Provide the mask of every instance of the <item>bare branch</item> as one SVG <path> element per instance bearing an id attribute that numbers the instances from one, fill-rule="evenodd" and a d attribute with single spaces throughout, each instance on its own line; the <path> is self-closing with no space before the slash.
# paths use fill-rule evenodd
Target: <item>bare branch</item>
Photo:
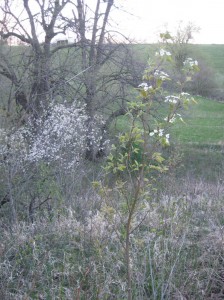
<path id="1" fill-rule="evenodd" d="M 29 19 L 31 29 L 32 37 L 32 44 L 36 51 L 41 52 L 41 50 L 40 43 L 39 43 L 36 31 L 36 28 L 34 23 L 34 19 L 31 11 L 29 5 L 29 0 L 23 0 L 24 4 L 24 8 L 26 9 Z"/>
<path id="2" fill-rule="evenodd" d="M 101 48 L 104 40 L 105 34 L 105 29 L 108 22 L 108 20 L 111 8 L 113 5 L 113 0 L 109 0 L 107 4 L 106 12 L 105 13 L 102 27 L 99 40 L 97 50 L 97 59 L 96 59 L 98 63 L 100 61 L 101 53 Z"/>
<path id="3" fill-rule="evenodd" d="M 24 35 L 21 35 L 14 32 L 11 32 L 3 33 L 1 30 L 0 35 L 3 39 L 6 39 L 12 36 L 16 37 L 17 38 L 23 42 L 27 43 L 28 44 L 32 44 L 31 40 L 26 38 Z"/>

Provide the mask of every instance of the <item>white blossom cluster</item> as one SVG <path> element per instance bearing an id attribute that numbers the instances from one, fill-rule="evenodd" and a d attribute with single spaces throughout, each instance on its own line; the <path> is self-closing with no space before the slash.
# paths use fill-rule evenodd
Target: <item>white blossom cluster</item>
<path id="1" fill-rule="evenodd" d="M 183 92 L 180 94 L 180 99 L 186 101 L 186 102 L 190 102 L 192 99 L 191 95 L 189 93 Z"/>
<path id="2" fill-rule="evenodd" d="M 170 52 L 163 49 L 160 49 L 159 51 L 155 53 L 155 56 L 161 56 L 159 57 L 167 56 L 171 56 L 171 53 Z"/>
<path id="3" fill-rule="evenodd" d="M 178 96 L 170 95 L 165 97 L 165 101 L 163 102 L 168 103 L 177 104 L 179 102 L 180 98 Z"/>
<path id="4" fill-rule="evenodd" d="M 191 67 L 198 66 L 198 61 L 196 60 L 191 59 L 193 58 L 188 58 L 183 62 L 184 66 L 190 66 Z"/>
<path id="5" fill-rule="evenodd" d="M 138 85 L 139 88 L 143 88 L 145 90 L 143 91 L 147 91 L 154 88 L 150 85 L 149 87 L 148 84 L 145 82 L 142 83 Z"/>
<path id="6" fill-rule="evenodd" d="M 164 129 L 154 129 L 153 131 L 148 134 L 152 137 L 153 136 L 164 137 L 167 144 L 169 144 L 169 142 L 170 134 L 164 134 Z"/>
<path id="7" fill-rule="evenodd" d="M 164 119 L 166 122 L 173 123 L 177 120 L 177 118 L 181 121 L 183 122 L 183 118 L 182 118 L 181 114 L 177 113 L 175 114 L 173 114 L 172 117 L 168 118 L 170 117 L 165 117 Z"/>
<path id="8" fill-rule="evenodd" d="M 99 129 L 105 124 L 105 122 L 101 115 L 96 115 L 93 120 L 92 120 L 89 122 L 88 123 L 87 135 L 90 141 L 90 145 L 94 147 L 94 148 L 98 148 L 100 144 L 102 148 L 96 150 L 104 150 L 109 142 L 109 140 L 105 140 L 103 141 L 103 137 L 102 134 L 105 134 L 105 129 L 103 132 Z M 102 140 L 103 142 L 102 144 Z"/>
<path id="9" fill-rule="evenodd" d="M 11 128 L 10 131 L 5 129 L 1 129 L 0 132 L 0 163 L 10 163 L 13 161 L 14 166 L 23 161 L 27 154 L 27 145 L 24 136 L 25 131 L 21 130 L 22 129 Z"/>
<path id="10" fill-rule="evenodd" d="M 191 103 L 189 102 L 193 99 L 190 96 L 190 94 L 185 92 L 183 92 L 178 95 L 179 96 L 172 95 L 166 96 L 164 102 L 167 103 L 173 104 L 175 105 L 181 103 Z M 178 119 L 183 122 L 183 118 L 182 118 L 181 114 L 177 113 L 173 113 L 172 116 L 168 116 L 164 118 L 164 122 L 165 121 L 169 123 L 173 123 Z"/>
<path id="11" fill-rule="evenodd" d="M 177 96 L 175 95 L 170 95 L 166 96 L 164 101 L 165 103 L 178 104 L 181 100 L 184 101 L 182 100 L 189 102 L 190 102 L 191 98 L 190 99 L 190 94 L 185 92 L 183 92 Z"/>
<path id="12" fill-rule="evenodd" d="M 36 162 L 43 160 L 50 162 L 60 160 L 65 163 L 69 161 L 74 163 L 79 161 L 79 157 L 85 146 L 86 129 L 85 126 L 86 117 L 82 109 L 77 108 L 75 104 L 68 106 L 61 104 L 56 104 L 50 108 L 47 115 L 38 120 L 37 128 L 37 133 L 33 134 L 32 132 L 32 128 L 29 128 L 29 150 L 26 159 L 32 162 Z M 69 152 L 72 157 L 66 157 Z"/>
<path id="13" fill-rule="evenodd" d="M 155 70 L 154 74 L 155 78 L 162 79 L 160 80 L 164 81 L 169 79 L 169 75 L 163 71 L 157 70 Z"/>
<path id="14" fill-rule="evenodd" d="M 61 165 L 67 168 L 72 167 L 79 162 L 87 146 L 86 147 L 87 136 L 94 144 L 99 145 L 100 141 L 102 138 L 99 128 L 99 124 L 103 122 L 102 118 L 96 118 L 91 124 L 91 131 L 88 127 L 88 119 L 84 108 L 78 108 L 76 104 L 70 105 L 59 104 L 55 105 L 52 105 L 44 116 L 37 121 L 34 129 L 31 123 L 13 131 L 9 135 L 6 130 L 0 132 L 1 147 L 0 145 L 0 156 L 5 157 L 15 162 L 16 159 L 21 162 L 38 162 L 42 160 L 50 162 L 60 161 Z"/>
<path id="15" fill-rule="evenodd" d="M 27 154 L 27 146 L 25 142 L 24 137 L 21 130 L 17 130 L 14 128 L 9 129 L 11 130 L 1 129 L 0 130 L 0 165 L 3 164 L 7 164 L 12 162 L 13 160 L 14 164 L 12 165 L 16 165 L 16 164 L 21 162 Z"/>

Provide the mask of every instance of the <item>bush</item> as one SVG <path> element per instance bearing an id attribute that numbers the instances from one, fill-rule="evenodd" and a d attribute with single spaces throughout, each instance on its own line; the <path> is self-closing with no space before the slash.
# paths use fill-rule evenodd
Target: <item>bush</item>
<path id="1" fill-rule="evenodd" d="M 192 79 L 188 84 L 186 88 L 190 92 L 196 95 L 199 95 L 207 97 L 211 97 L 212 93 L 213 90 L 217 88 L 217 83 L 216 76 L 213 70 L 204 63 L 200 61 L 199 63 L 200 69 L 197 73 L 192 76 Z"/>

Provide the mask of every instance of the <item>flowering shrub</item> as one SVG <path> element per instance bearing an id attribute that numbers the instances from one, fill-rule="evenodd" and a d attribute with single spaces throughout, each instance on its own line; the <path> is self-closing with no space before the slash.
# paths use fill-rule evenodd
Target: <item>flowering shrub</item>
<path id="1" fill-rule="evenodd" d="M 26 159 L 33 162 L 37 162 L 43 160 L 50 162 L 59 160 L 63 162 L 64 161 L 66 167 L 71 166 L 79 161 L 82 154 L 85 148 L 86 136 L 87 130 L 85 124 L 87 118 L 83 109 L 79 108 L 74 104 L 70 106 L 67 106 L 63 104 L 52 105 L 52 106 L 48 112 L 47 117 L 43 116 L 38 122 L 38 126 L 37 135 L 33 134 L 29 127 L 27 135 L 30 143 Z"/>
<path id="2" fill-rule="evenodd" d="M 64 203 L 72 202 L 72 196 L 75 190 L 80 187 L 85 172 L 83 168 L 84 162 L 84 155 L 87 148 L 87 139 L 93 143 L 95 147 L 105 147 L 107 141 L 102 144 L 101 127 L 104 120 L 100 117 L 96 117 L 91 124 L 91 130 L 88 129 L 89 121 L 84 108 L 79 108 L 75 103 L 71 105 L 66 104 L 53 104 L 44 115 L 35 121 L 35 127 L 33 120 L 28 121 L 23 127 L 1 130 L 0 135 L 0 161 L 1 187 L 0 192 L 7 200 L 2 203 L 10 203 L 11 223 L 14 223 L 18 215 L 23 219 L 33 221 L 37 214 L 46 210 L 46 206 L 41 204 L 46 202 L 49 216 L 49 208 L 51 211 L 53 205 L 57 207 Z M 27 207 L 28 215 L 24 214 L 24 207 Z M 5 204 L 3 208 L 8 209 L 9 205 Z"/>
<path id="3" fill-rule="evenodd" d="M 0 158 L 1 156 L 0 162 L 1 164 L 14 161 L 12 162 L 15 164 L 21 163 L 27 155 L 27 149 L 24 134 L 26 132 L 20 129 L 12 128 L 11 130 L 1 129 L 0 134 Z"/>
<path id="4" fill-rule="evenodd" d="M 13 162 L 28 163 L 37 163 L 43 161 L 49 163 L 59 161 L 62 167 L 71 168 L 79 162 L 87 146 L 86 144 L 87 136 L 95 147 L 99 146 L 102 138 L 100 128 L 103 123 L 103 118 L 97 115 L 91 124 L 91 132 L 88 128 L 89 123 L 87 122 L 88 118 L 85 112 L 85 108 L 79 108 L 76 103 L 69 105 L 65 104 L 52 104 L 47 113 L 37 120 L 36 119 L 35 129 L 30 121 L 24 126 L 18 129 L 5 130 L 1 130 L 0 137 L 2 141 L 0 151 L 0 155 L 8 160 L 13 158 Z M 109 141 L 105 141 L 102 147 Z"/>

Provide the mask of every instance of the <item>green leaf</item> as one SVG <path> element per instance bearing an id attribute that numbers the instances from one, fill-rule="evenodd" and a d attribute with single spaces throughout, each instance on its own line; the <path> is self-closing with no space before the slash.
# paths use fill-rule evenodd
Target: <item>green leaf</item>
<path id="1" fill-rule="evenodd" d="M 163 82 L 161 78 L 158 78 L 156 82 L 158 88 L 160 88 L 161 87 Z"/>
<path id="2" fill-rule="evenodd" d="M 122 164 L 120 164 L 120 166 L 119 164 L 117 168 L 118 170 L 123 172 L 126 168 L 126 166 Z"/>
<path id="3" fill-rule="evenodd" d="M 141 90 L 140 93 L 143 98 L 147 98 L 148 94 L 147 91 L 143 90 Z"/>
<path id="4" fill-rule="evenodd" d="M 162 163 L 165 159 L 162 157 L 161 153 L 157 152 L 155 152 L 152 157 L 152 158 L 158 162 L 158 163 Z"/>

